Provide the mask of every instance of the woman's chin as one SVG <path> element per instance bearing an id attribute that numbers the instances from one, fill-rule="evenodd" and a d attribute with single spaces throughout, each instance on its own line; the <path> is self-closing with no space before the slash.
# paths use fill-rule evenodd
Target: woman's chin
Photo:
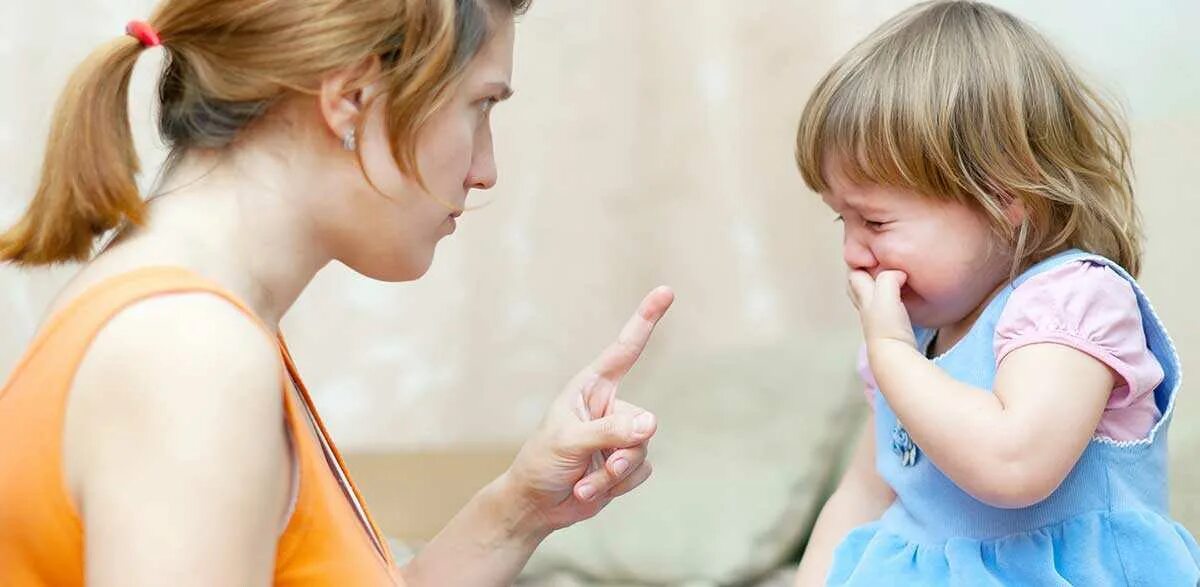
<path id="1" fill-rule="evenodd" d="M 387 263 L 345 264 L 351 269 L 364 276 L 378 281 L 392 283 L 414 281 L 424 276 L 430 270 L 433 260 L 433 250 L 421 259 L 408 258 Z"/>

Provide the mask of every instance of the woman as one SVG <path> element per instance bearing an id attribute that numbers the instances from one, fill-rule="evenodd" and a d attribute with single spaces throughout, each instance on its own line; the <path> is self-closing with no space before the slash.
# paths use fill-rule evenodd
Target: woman
<path id="1" fill-rule="evenodd" d="M 336 260 L 375 280 L 417 280 L 429 267 L 437 241 L 453 232 L 471 189 L 489 189 L 496 181 L 489 112 L 510 94 L 514 17 L 526 10 L 527 0 L 164 0 L 148 23 L 131 22 L 126 35 L 96 51 L 76 72 L 57 108 L 38 191 L 24 218 L 0 238 L 0 259 L 30 266 L 89 259 L 96 237 L 118 228 L 119 238 L 88 263 L 55 301 L 48 320 L 0 393 L 0 582 L 6 585 L 430 585 L 508 585 L 545 535 L 591 516 L 650 476 L 645 448 L 657 425 L 652 414 L 613 397 L 673 297 L 665 287 L 650 293 L 613 346 L 569 383 L 507 472 L 484 488 L 412 562 L 398 570 L 311 405 L 277 329 L 280 319 L 320 268 Z M 137 167 L 126 109 L 129 76 L 142 50 L 162 45 L 169 58 L 160 85 L 160 132 L 171 148 L 160 197 L 144 203 L 133 182 Z"/>

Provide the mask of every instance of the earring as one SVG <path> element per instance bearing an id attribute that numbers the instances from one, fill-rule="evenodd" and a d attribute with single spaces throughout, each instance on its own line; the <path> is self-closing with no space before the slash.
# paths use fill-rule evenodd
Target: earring
<path id="1" fill-rule="evenodd" d="M 355 129 L 352 129 L 347 131 L 343 137 L 343 148 L 348 151 L 357 151 L 357 142 Z"/>

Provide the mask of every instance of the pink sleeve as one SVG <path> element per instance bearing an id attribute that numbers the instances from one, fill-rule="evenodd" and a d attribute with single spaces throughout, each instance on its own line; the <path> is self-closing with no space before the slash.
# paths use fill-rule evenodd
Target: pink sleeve
<path id="1" fill-rule="evenodd" d="M 1163 369 L 1147 346 L 1136 296 L 1129 282 L 1105 266 L 1088 260 L 1067 264 L 1030 278 L 1013 292 L 998 322 L 994 341 L 997 368 L 1008 353 L 1024 346 L 1037 343 L 1054 343 L 1068 346 L 1094 357 L 1113 370 L 1117 379 L 1096 434 L 1118 440 L 1136 440 L 1145 436 L 1160 416 L 1152 393 L 1164 377 Z"/>
<path id="2" fill-rule="evenodd" d="M 867 402 L 873 409 L 875 396 L 878 386 L 869 365 L 866 346 L 864 343 L 860 347 L 857 360 L 856 370 L 864 385 L 864 394 Z"/>

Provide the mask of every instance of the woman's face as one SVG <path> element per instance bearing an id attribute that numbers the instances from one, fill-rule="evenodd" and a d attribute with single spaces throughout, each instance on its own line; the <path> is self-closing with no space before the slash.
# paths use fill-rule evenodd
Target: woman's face
<path id="1" fill-rule="evenodd" d="M 454 232 L 471 189 L 490 189 L 497 181 L 490 116 L 492 106 L 511 95 L 514 30 L 512 18 L 496 19 L 490 37 L 467 68 L 462 79 L 444 105 L 433 113 L 416 137 L 416 162 L 427 192 L 415 178 L 400 172 L 390 151 L 382 100 L 375 100 L 365 114 L 362 136 L 358 140 L 366 178 L 355 169 L 358 178 L 338 216 L 326 232 L 333 257 L 363 275 L 386 281 L 404 281 L 419 278 L 430 268 L 437 242 Z"/>

